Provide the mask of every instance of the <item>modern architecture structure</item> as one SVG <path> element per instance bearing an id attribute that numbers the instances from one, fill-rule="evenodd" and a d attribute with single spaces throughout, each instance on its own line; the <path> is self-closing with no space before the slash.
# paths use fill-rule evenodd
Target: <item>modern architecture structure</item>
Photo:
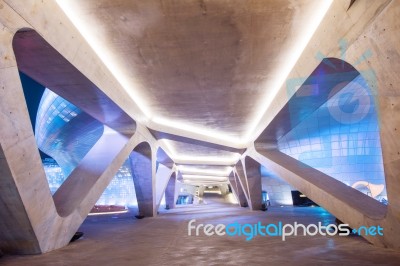
<path id="1" fill-rule="evenodd" d="M 400 28 L 400 2 L 396 0 L 298 0 L 211 1 L 45 0 L 0 0 L 0 227 L 0 251 L 7 254 L 38 254 L 52 251 L 66 246 L 95 205 L 118 205 L 137 208 L 139 217 L 157 217 L 161 205 L 171 210 L 178 204 L 202 204 L 203 193 L 224 195 L 226 199 L 252 211 L 265 210 L 266 206 L 292 205 L 292 192 L 297 191 L 351 227 L 376 226 L 384 228 L 384 235 L 362 235 L 373 245 L 398 250 L 400 246 L 400 118 L 399 114 Z M 46 88 L 39 103 L 30 103 L 27 92 L 32 88 L 20 80 L 20 72 Z M 37 105 L 37 113 L 28 113 L 28 106 Z M 35 116 L 35 127 L 30 121 Z"/>

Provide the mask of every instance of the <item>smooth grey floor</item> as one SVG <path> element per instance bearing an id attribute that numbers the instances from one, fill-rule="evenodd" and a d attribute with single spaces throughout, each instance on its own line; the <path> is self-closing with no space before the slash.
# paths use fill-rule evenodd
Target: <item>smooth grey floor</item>
<path id="1" fill-rule="evenodd" d="M 400 265 L 400 252 L 373 246 L 357 236 L 349 236 L 345 237 L 303 236 L 290 237 L 284 242 L 278 237 L 265 237 L 259 236 L 250 241 L 246 241 L 244 236 L 239 237 L 221 236 L 187 236 L 187 225 L 189 220 L 196 219 L 198 223 L 226 224 L 234 222 L 245 223 L 256 223 L 260 221 L 264 224 L 281 222 L 286 223 L 298 222 L 306 224 L 322 222 L 327 223 L 334 223 L 334 217 L 320 207 L 270 207 L 267 212 L 254 211 L 218 202 L 209 201 L 207 205 L 200 205 L 189 207 L 181 207 L 170 211 L 163 210 L 157 218 L 133 219 L 134 212 L 122 215 L 92 216 L 87 218 L 80 230 L 85 233 L 83 238 L 61 249 L 43 255 L 27 256 L 6 256 L 0 259 L 0 265 L 158 265 L 324 265 L 328 264 L 337 265 Z"/>

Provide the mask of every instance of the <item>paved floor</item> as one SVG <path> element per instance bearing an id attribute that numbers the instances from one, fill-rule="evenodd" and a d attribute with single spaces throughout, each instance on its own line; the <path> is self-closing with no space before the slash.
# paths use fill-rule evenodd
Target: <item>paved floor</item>
<path id="1" fill-rule="evenodd" d="M 147 218 L 139 220 L 133 218 L 133 213 L 121 215 L 93 216 L 87 218 L 80 230 L 85 233 L 83 238 L 61 249 L 43 255 L 27 256 L 6 256 L 0 259 L 0 265 L 153 265 L 324 265 L 328 264 L 355 265 L 400 265 L 400 252 L 376 247 L 371 245 L 358 236 L 335 236 L 331 237 L 321 236 L 293 236 L 283 241 L 279 236 L 257 236 L 249 242 L 245 240 L 246 236 L 197 236 L 188 236 L 188 221 L 196 218 L 196 223 L 227 224 L 235 222 L 242 224 L 249 223 L 254 224 L 260 221 L 264 224 L 283 222 L 292 224 L 296 221 L 305 225 L 320 222 L 327 224 L 334 222 L 334 217 L 321 208 L 281 207 L 272 207 L 266 212 L 257 211 L 253 212 L 247 209 L 219 203 L 199 206 L 178 208 L 174 210 L 162 211 L 157 218 Z"/>

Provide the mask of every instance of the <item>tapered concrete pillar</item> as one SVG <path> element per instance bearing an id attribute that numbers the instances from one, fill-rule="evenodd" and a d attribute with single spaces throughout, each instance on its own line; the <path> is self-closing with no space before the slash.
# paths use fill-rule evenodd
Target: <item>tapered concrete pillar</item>
<path id="1" fill-rule="evenodd" d="M 174 174 L 174 169 L 168 167 L 162 164 L 158 163 L 158 168 L 156 174 L 156 209 L 158 210 L 160 206 L 162 199 L 165 194 L 166 189 L 169 181 L 172 174 Z"/>
<path id="2" fill-rule="evenodd" d="M 223 196 L 227 196 L 225 195 L 229 194 L 229 190 L 227 185 L 223 184 L 224 185 L 220 185 L 220 189 L 222 197 Z"/>
<path id="3" fill-rule="evenodd" d="M 242 187 L 245 196 L 250 209 L 255 210 L 261 210 L 262 200 L 262 193 L 261 180 L 260 165 L 257 161 L 247 156 L 236 164 L 236 171 L 238 178 L 237 179 Z"/>
<path id="4" fill-rule="evenodd" d="M 1 145 L 0 147 L 0 247 L 5 253 L 24 254 L 36 254 L 41 252 L 40 246 L 34 231 L 33 230 L 27 211 L 26 211 L 22 200 L 18 192 L 18 188 L 15 183 L 13 177 L 10 167 L 7 162 L 7 160 Z"/>
<path id="5" fill-rule="evenodd" d="M 245 173 L 248 187 L 249 195 L 250 200 L 249 205 L 252 210 L 261 210 L 262 202 L 262 188 L 261 181 L 260 164 L 256 161 L 250 157 L 246 156 L 243 162 L 244 162 Z"/>
<path id="6" fill-rule="evenodd" d="M 398 74 L 400 70 L 400 48 L 398 40 L 400 23 L 398 17 L 399 17 L 400 1 L 391 1 L 387 7 L 375 20 L 365 35 L 362 41 L 357 42 L 348 48 L 349 60 L 355 60 L 359 55 L 359 51 L 365 51 L 369 50 L 373 56 L 367 63 L 368 69 L 373 70 L 375 75 L 364 76 L 372 90 L 376 92 L 375 97 L 380 129 L 380 136 L 388 202 L 386 217 L 382 222 L 385 229 L 385 245 L 392 247 L 400 248 L 400 137 L 400 78 Z"/>
<path id="7" fill-rule="evenodd" d="M 248 186 L 245 173 L 245 169 L 244 169 L 242 161 L 240 161 L 236 164 L 235 169 L 235 175 L 238 186 L 240 186 L 243 192 L 247 202 L 249 203 L 250 199 L 249 197 L 249 193 Z"/>
<path id="8" fill-rule="evenodd" d="M 326 209 L 342 221 L 348 224 L 353 228 L 357 228 L 361 226 L 374 226 L 382 224 L 386 211 L 386 206 L 370 197 L 323 173 L 298 161 L 295 159 L 275 149 L 267 149 L 257 148 L 257 150 L 250 151 L 248 154 L 253 158 L 286 181 L 291 185 L 306 195 L 315 202 Z M 363 236 L 369 241 L 375 244 L 382 245 L 385 241 L 385 237 L 389 237 L 390 233 L 384 233 L 384 236 Z"/>
<path id="9" fill-rule="evenodd" d="M 121 134 L 117 132 L 111 132 L 102 136 L 67 179 L 53 198 L 51 195 L 34 136 L 19 76 L 18 69 L 12 46 L 13 32 L 3 27 L 0 31 L 0 52 L 6 60 L 0 60 L 0 125 L 0 249 L 6 253 L 33 254 L 47 252 L 67 245 L 93 206 L 133 148 L 136 140 L 133 136 L 134 130 L 129 134 Z M 87 100 L 83 94 L 79 94 L 89 107 L 102 104 L 101 108 L 105 107 L 104 101 L 95 102 Z M 71 75 L 78 76 L 73 71 Z M 108 147 L 111 142 L 113 147 Z"/>
<path id="10" fill-rule="evenodd" d="M 157 206 L 157 211 L 159 208 L 163 197 L 165 194 L 166 206 L 168 203 L 167 194 L 169 197 L 169 192 L 167 193 L 168 185 L 170 186 L 172 176 L 174 180 L 173 186 L 175 186 L 175 182 L 176 176 L 174 162 L 163 149 L 159 147 L 156 154 L 158 167 L 156 175 L 156 184 Z M 172 195 L 172 199 L 169 199 L 171 204 L 173 200 L 174 195 Z M 171 205 L 167 208 L 174 208 L 175 205 Z"/>
<path id="11" fill-rule="evenodd" d="M 238 204 L 242 207 L 247 207 L 248 205 L 245 195 L 243 191 L 242 187 L 237 179 L 238 178 L 233 171 L 229 176 L 229 182 L 233 192 L 238 202 Z"/>
<path id="12" fill-rule="evenodd" d="M 202 185 L 198 187 L 198 193 L 199 191 L 198 196 L 201 198 L 203 198 L 205 189 L 206 187 L 203 185 Z"/>
<path id="13" fill-rule="evenodd" d="M 147 142 L 142 142 L 136 147 L 129 157 L 130 158 L 131 168 L 139 210 L 139 215 L 142 215 L 146 217 L 152 217 L 156 216 L 157 212 L 156 203 L 156 196 L 155 194 L 156 190 L 155 186 L 156 166 L 156 162 L 153 157 L 154 157 L 150 146 Z"/>
<path id="14" fill-rule="evenodd" d="M 175 187 L 176 181 L 176 172 L 173 172 L 169 179 L 165 192 L 165 194 L 166 208 L 171 209 L 176 207 L 177 196 L 176 189 L 176 185 Z"/>

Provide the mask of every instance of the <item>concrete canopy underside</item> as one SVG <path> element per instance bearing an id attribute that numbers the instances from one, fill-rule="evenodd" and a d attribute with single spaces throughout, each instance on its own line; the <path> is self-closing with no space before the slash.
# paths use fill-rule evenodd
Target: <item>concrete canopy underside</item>
<path id="1" fill-rule="evenodd" d="M 398 45 L 400 2 L 387 0 L 377 1 L 356 0 L 350 7 L 350 1 L 333 1 L 298 57 L 288 66 L 293 57 L 292 53 L 303 40 L 325 6 L 324 1 L 190 1 L 178 2 L 106 0 L 96 1 L 22 1 L 0 0 L 0 45 L 0 82 L 0 135 L 1 147 L 0 204 L 14 208 L 0 208 L 0 250 L 12 253 L 37 253 L 46 252 L 66 245 L 119 167 L 128 157 L 140 153 L 142 157 L 131 160 L 132 165 L 145 165 L 146 170 L 136 169 L 136 182 L 142 190 L 146 216 L 156 216 L 160 197 L 166 189 L 170 204 L 175 177 L 197 185 L 201 183 L 230 183 L 242 206 L 247 204 L 254 210 L 261 208 L 261 188 L 259 164 L 269 168 L 341 220 L 353 226 L 380 224 L 389 232 L 382 237 L 368 238 L 374 244 L 395 248 L 400 248 L 400 187 L 399 172 L 400 148 L 399 91 L 395 85 L 399 83 L 400 49 Z M 341 58 L 352 63 L 356 71 L 373 69 L 375 79 L 365 78 L 373 91 L 380 120 L 383 159 L 389 203 L 387 207 L 311 168 L 306 168 L 276 150 L 276 139 L 290 128 L 283 113 L 287 103 L 301 86 L 292 91 L 286 90 L 285 81 L 297 78 L 305 81 L 325 58 Z M 83 159 L 54 197 L 50 194 L 27 111 L 18 71 L 26 73 L 84 110 L 93 118 L 113 129 L 111 134 L 104 134 Z M 171 173 L 157 178 L 156 163 L 163 161 Z M 322 104 L 327 94 L 322 94 L 315 103 Z M 140 148 L 143 142 L 148 148 L 144 155 Z M 346 40 L 347 46 L 339 46 L 340 40 Z M 370 56 L 365 56 L 364 51 L 370 51 Z M 117 143 L 110 149 L 107 145 Z M 42 52 L 35 53 L 34 47 Z M 18 163 L 24 158 L 24 165 Z"/>

